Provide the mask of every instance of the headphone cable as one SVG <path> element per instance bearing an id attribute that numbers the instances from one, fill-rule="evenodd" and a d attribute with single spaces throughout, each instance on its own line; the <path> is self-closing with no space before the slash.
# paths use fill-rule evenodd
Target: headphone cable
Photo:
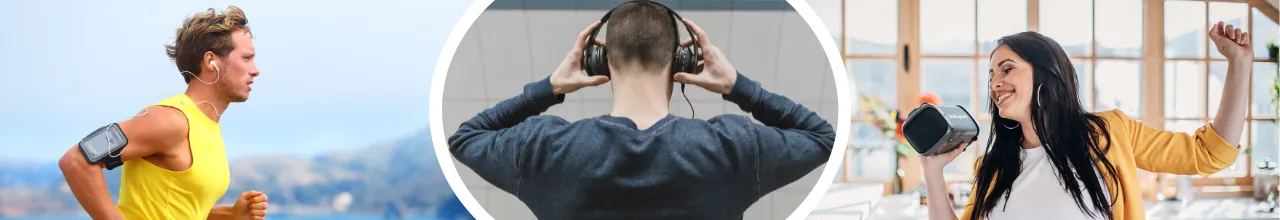
<path id="1" fill-rule="evenodd" d="M 694 110 L 694 109 L 691 102 L 688 97 L 686 92 L 685 91 L 685 85 L 687 84 L 681 83 L 681 89 L 682 95 L 686 100 L 690 108 L 691 112 L 691 118 L 692 118 L 696 117 L 696 110 Z"/>

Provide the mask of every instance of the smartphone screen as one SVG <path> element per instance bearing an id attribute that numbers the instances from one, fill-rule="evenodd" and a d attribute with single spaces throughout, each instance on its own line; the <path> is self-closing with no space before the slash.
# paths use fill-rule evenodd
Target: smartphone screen
<path id="1" fill-rule="evenodd" d="M 110 153 L 111 149 L 124 143 L 124 138 L 118 134 L 119 130 L 113 127 L 110 127 L 94 135 L 85 140 L 81 144 L 82 150 L 88 155 L 89 159 L 94 160 L 103 158 L 106 154 Z"/>

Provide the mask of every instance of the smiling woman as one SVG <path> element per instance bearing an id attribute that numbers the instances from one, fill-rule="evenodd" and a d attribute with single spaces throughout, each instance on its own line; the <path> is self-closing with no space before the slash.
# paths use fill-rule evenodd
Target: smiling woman
<path id="1" fill-rule="evenodd" d="M 1033 150 L 998 150 L 1000 140 L 1017 134 L 982 134 L 974 150 L 962 151 L 932 175 L 914 152 L 883 153 L 907 145 L 883 123 L 920 106 L 916 99 L 924 94 L 937 93 L 945 104 L 980 110 L 973 113 L 981 126 L 992 133 L 1021 131 L 1029 126 L 1009 118 L 1033 114 L 1006 111 L 1009 105 L 1038 107 L 1033 100 L 1054 98 L 1061 103 L 1078 103 L 1078 111 L 1104 118 L 1094 127 L 1109 128 L 1125 124 L 1211 140 L 1204 130 L 1215 130 L 1223 140 L 1237 139 L 1238 151 L 1213 151 L 1214 157 L 1235 154 L 1232 161 L 1196 167 L 1209 173 L 1174 173 L 1159 166 L 1126 168 L 1124 156 L 1108 155 L 1125 193 L 1103 191 L 1115 217 L 1161 219 L 1183 216 L 1211 219 L 1236 215 L 1275 219 L 1277 214 L 1215 209 L 1201 213 L 1180 212 L 1204 206 L 1226 207 L 1250 194 L 1258 187 L 1252 185 L 1267 158 L 1278 158 L 1269 84 L 1275 68 L 1258 53 L 1236 59 L 1220 50 L 1208 31 L 1222 20 L 1221 34 L 1257 51 L 1260 36 L 1271 39 L 1275 32 L 1276 7 L 1263 1 L 1200 0 L 1036 0 L 888 1 L 834 0 L 844 5 L 841 20 L 844 58 L 859 89 L 855 94 L 870 104 L 890 103 L 886 108 L 868 108 L 857 113 L 851 123 L 862 128 L 885 127 L 889 130 L 862 129 L 851 143 L 852 155 L 846 156 L 846 177 L 837 183 L 847 190 L 830 192 L 827 197 L 849 197 L 848 190 L 882 190 L 886 195 L 824 201 L 824 217 L 889 219 L 922 217 L 948 209 L 962 218 L 973 218 L 965 210 L 976 210 L 971 195 L 994 199 L 982 205 L 996 204 L 991 215 L 979 214 L 983 218 L 999 218 L 994 214 L 1029 204 L 977 192 L 1005 187 L 999 183 L 1011 179 L 980 175 L 983 165 L 1004 156 L 1028 166 L 1032 158 L 1047 158 L 1072 153 L 1057 148 L 1073 147 L 1087 149 L 1084 143 L 1046 143 L 1048 138 L 1039 139 L 1043 155 Z M 1034 71 L 1071 69 L 1073 77 L 1019 77 L 1017 73 L 1033 70 L 1014 66 L 1006 77 L 1002 71 L 1017 59 L 1003 63 L 998 39 L 1027 31 L 1037 33 L 1055 44 L 1065 56 Z M 1103 213 L 1085 188 L 1088 183 L 1117 181 L 1097 178 L 1077 181 L 1078 190 L 1062 190 L 1073 209 L 1043 210 L 1035 218 L 1076 217 L 1052 212 Z M 922 189 L 928 198 L 947 197 L 953 205 L 896 205 L 918 200 Z M 1017 187 L 1037 177 L 1057 178 L 1053 175 L 1031 176 L 1032 171 L 1006 164 L 996 168 L 1020 171 Z M 1067 116 L 1043 111 L 1054 130 L 1069 127 Z M 1120 210 L 1137 203 L 1168 203 L 1142 213 Z M 1052 54 L 1051 52 L 1015 52 L 1024 62 Z M 1099 159 L 1094 167 L 1070 172 L 1097 170 L 1098 177 L 1110 174 Z M 1234 121 L 1217 115 L 1242 116 L 1243 123 L 1217 124 Z M 1233 113 L 1227 105 L 1246 106 L 1247 111 Z M 1011 193 L 1011 197 L 1043 197 L 1047 195 Z M 1113 128 L 1111 136 L 1137 129 Z M 893 200 L 868 207 L 859 202 Z M 859 167 L 872 162 L 897 166 Z M 1115 137 L 1103 135 L 1100 148 Z M 1235 29 L 1251 34 L 1246 38 L 1235 35 Z M 1169 144 L 1151 141 L 1119 144 Z M 1067 189 L 1066 181 L 1048 186 Z M 1022 140 L 1007 141 L 1022 148 Z M 1067 135 L 1071 132 L 1050 132 L 1054 136 Z M 1162 202 L 1174 198 L 1187 203 Z M 1042 86 L 1047 78 L 1057 79 Z M 1243 79 L 1249 82 L 1228 85 Z M 943 183 L 935 187 L 925 183 Z"/>
<path id="2" fill-rule="evenodd" d="M 1054 40 L 1034 32 L 1025 32 L 1001 38 L 996 51 L 992 53 L 991 86 L 993 123 L 1002 127 L 993 127 L 988 151 L 977 164 L 975 187 L 961 218 L 1022 219 L 1046 214 L 1073 219 L 1124 219 L 1144 217 L 1143 204 L 1139 198 L 1137 168 L 1155 172 L 1207 176 L 1225 168 L 1236 160 L 1246 105 L 1245 89 L 1236 85 L 1247 84 L 1252 54 L 1248 33 L 1219 23 L 1210 30 L 1208 37 L 1217 43 L 1219 51 L 1233 64 L 1227 74 L 1229 89 L 1223 92 L 1223 108 L 1218 113 L 1218 120 L 1197 130 L 1194 135 L 1152 128 L 1131 119 L 1121 111 L 1090 113 L 1080 105 L 1076 73 L 1066 53 Z M 932 220 L 954 218 L 941 168 L 952 161 L 958 152 L 937 156 L 922 156 L 928 193 Z"/>

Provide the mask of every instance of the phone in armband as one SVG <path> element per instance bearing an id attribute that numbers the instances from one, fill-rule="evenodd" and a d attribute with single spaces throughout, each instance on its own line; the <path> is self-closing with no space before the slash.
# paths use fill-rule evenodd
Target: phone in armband
<path id="1" fill-rule="evenodd" d="M 952 151 L 962 143 L 971 143 L 977 140 L 979 132 L 979 126 L 977 122 L 967 110 L 961 106 L 946 106 L 924 103 L 910 113 L 902 127 L 904 137 L 915 150 L 922 155 L 929 156 L 947 153 Z"/>
<path id="2" fill-rule="evenodd" d="M 128 145 L 128 140 L 118 123 L 113 123 L 99 128 L 81 140 L 78 145 L 83 155 L 89 164 L 103 163 L 109 171 L 124 164 L 120 157 L 124 147 Z"/>

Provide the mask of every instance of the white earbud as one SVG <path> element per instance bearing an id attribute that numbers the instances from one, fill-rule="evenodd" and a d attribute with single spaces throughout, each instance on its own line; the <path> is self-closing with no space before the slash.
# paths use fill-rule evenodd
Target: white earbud
<path id="1" fill-rule="evenodd" d="M 214 67 L 217 72 L 216 79 L 212 82 L 207 82 L 205 81 L 195 74 L 189 71 L 182 71 L 182 73 L 188 74 L 193 76 L 196 79 L 201 82 L 205 84 L 212 84 L 217 83 L 220 79 L 221 74 L 220 70 L 216 64 L 212 59 L 209 63 L 212 67 Z"/>

